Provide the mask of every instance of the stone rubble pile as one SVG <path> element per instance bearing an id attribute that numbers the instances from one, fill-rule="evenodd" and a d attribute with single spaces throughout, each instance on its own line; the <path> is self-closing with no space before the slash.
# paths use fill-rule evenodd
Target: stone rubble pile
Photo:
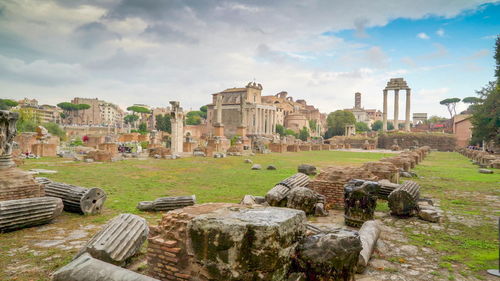
<path id="1" fill-rule="evenodd" d="M 481 168 L 489 168 L 500 169 L 500 154 L 492 154 L 484 151 L 471 149 L 467 148 L 460 148 L 456 150 L 459 151 L 458 152 L 472 160 L 474 164 L 478 165 Z M 489 172 L 484 171 L 482 172 L 479 170 L 480 173 L 494 173 L 492 170 L 488 170 Z"/>

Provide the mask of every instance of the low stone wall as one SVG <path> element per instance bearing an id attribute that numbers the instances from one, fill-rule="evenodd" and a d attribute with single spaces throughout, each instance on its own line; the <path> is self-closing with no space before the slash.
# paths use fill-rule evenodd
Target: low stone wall
<path id="1" fill-rule="evenodd" d="M 292 145 L 288 145 L 287 147 L 287 151 L 290 152 L 300 152 L 301 150 L 299 146 L 300 145 L 294 144 Z"/>
<path id="2" fill-rule="evenodd" d="M 98 149 L 101 150 L 106 151 L 110 153 L 112 157 L 116 156 L 118 153 L 118 145 L 115 143 L 103 143 L 98 145 Z"/>
<path id="3" fill-rule="evenodd" d="M 476 162 L 476 163 L 485 167 L 500 169 L 500 154 L 492 154 L 484 151 L 465 148 L 460 148 L 456 150 L 463 155 L 471 159 Z"/>
<path id="4" fill-rule="evenodd" d="M 311 151 L 311 145 L 309 144 L 305 144 L 303 145 L 299 145 L 300 151 Z"/>
<path id="5" fill-rule="evenodd" d="M 372 146 L 376 147 L 378 143 L 378 139 L 376 138 L 360 136 L 347 137 L 343 136 L 336 136 L 329 139 L 328 140 L 331 144 L 335 144 L 339 146 L 338 148 L 351 148 L 362 149 L 364 148 L 364 144 L 367 142 Z"/>
<path id="6" fill-rule="evenodd" d="M 436 149 L 440 151 L 454 151 L 456 146 L 456 138 L 453 134 L 435 133 L 416 133 L 397 132 L 384 134 L 379 135 L 378 140 L 378 147 L 384 149 L 391 149 L 391 146 L 394 145 L 394 141 L 396 140 L 398 146 L 402 149 L 409 149 L 416 146 L 428 146 L 433 149 Z"/>
<path id="7" fill-rule="evenodd" d="M 287 144 L 275 143 L 270 143 L 269 146 L 269 148 L 271 152 L 280 153 L 287 152 Z"/>
<path id="8" fill-rule="evenodd" d="M 56 157 L 57 155 L 57 145 L 55 144 L 35 143 L 37 144 L 33 144 L 31 148 L 31 152 L 36 155 L 42 157 Z"/>

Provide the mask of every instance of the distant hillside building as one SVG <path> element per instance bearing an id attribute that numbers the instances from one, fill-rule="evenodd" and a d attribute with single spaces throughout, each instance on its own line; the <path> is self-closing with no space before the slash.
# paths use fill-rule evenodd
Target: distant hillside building
<path id="1" fill-rule="evenodd" d="M 31 99 L 25 98 L 22 100 L 18 101 L 18 108 L 25 110 L 29 109 L 38 121 L 42 123 L 57 123 L 57 124 L 61 123 L 61 116 L 62 110 L 56 106 L 48 105 L 39 105 L 37 99 Z"/>
<path id="2" fill-rule="evenodd" d="M 118 106 L 114 104 L 97 99 L 83 98 L 77 98 L 72 99 L 71 103 L 76 104 L 87 104 L 91 107 L 86 110 L 74 111 L 70 113 L 72 118 L 72 124 L 81 125 L 106 126 L 116 127 L 120 128 L 123 127 L 124 117 L 124 111 Z"/>

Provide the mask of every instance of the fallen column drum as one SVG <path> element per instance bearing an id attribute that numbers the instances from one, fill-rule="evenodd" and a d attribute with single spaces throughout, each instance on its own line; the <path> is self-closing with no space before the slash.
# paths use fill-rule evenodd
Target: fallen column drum
<path id="1" fill-rule="evenodd" d="M 35 197 L 37 198 L 32 198 L 4 201 L 0 201 L 0 232 L 4 232 L 48 223 L 58 216 L 62 213 L 63 205 L 61 198 L 49 197 Z"/>
<path id="2" fill-rule="evenodd" d="M 35 180 L 39 183 L 44 184 L 46 196 L 61 198 L 64 204 L 64 211 L 73 212 L 87 215 L 90 214 L 99 214 L 102 210 L 102 208 L 106 199 L 106 193 L 99 187 L 87 188 L 58 182 L 54 182 L 46 178 L 37 177 Z"/>
<path id="3" fill-rule="evenodd" d="M 297 173 L 283 180 L 268 191 L 265 197 L 267 202 L 272 206 L 286 206 L 286 200 L 285 200 L 288 195 L 289 191 L 293 188 L 301 186 L 302 187 L 306 187 L 311 179 L 305 174 L 301 173 Z"/>
<path id="4" fill-rule="evenodd" d="M 126 263 L 128 259 L 138 252 L 148 236 L 149 228 L 146 220 L 136 215 L 130 214 L 120 214 L 107 223 L 102 230 L 92 237 L 76 256 L 75 258 L 77 258 L 85 253 L 88 253 L 95 258 L 118 265 L 122 265 Z"/>
<path id="5" fill-rule="evenodd" d="M 142 201 L 137 205 L 137 209 L 144 211 L 168 211 L 185 207 L 194 205 L 196 202 L 196 198 L 195 194 L 190 196 L 166 197 L 157 198 L 153 201 Z"/>
<path id="6" fill-rule="evenodd" d="M 112 264 L 107 263 L 91 257 L 89 254 L 84 254 L 70 263 L 59 269 L 53 274 L 53 281 L 99 281 L 103 280 L 110 281 L 159 281 L 159 280 L 152 278 Z"/>
<path id="7" fill-rule="evenodd" d="M 391 192 L 388 198 L 388 205 L 393 215 L 402 216 L 409 216 L 415 214 L 418 209 L 418 201 L 420 197 L 420 186 L 416 182 L 410 181 L 406 181 L 399 187 Z"/>

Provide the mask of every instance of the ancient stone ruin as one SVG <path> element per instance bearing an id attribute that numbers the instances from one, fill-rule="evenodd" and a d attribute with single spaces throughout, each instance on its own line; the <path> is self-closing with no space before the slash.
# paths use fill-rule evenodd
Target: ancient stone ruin
<path id="1" fill-rule="evenodd" d="M 137 205 L 137 209 L 143 211 L 168 211 L 193 205 L 196 203 L 196 198 L 195 194 L 190 196 L 166 197 L 157 198 L 153 201 L 142 201 Z"/>

